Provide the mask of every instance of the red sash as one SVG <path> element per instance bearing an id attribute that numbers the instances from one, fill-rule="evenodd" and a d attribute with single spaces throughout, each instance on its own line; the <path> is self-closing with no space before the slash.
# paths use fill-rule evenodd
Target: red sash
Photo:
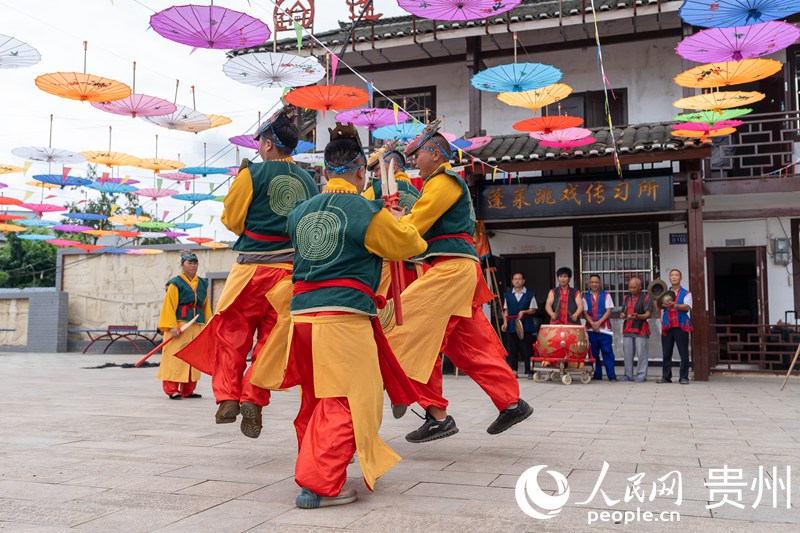
<path id="1" fill-rule="evenodd" d="M 445 239 L 454 238 L 465 240 L 469 244 L 474 246 L 474 240 L 472 235 L 465 233 L 460 233 L 456 234 L 445 234 L 433 237 L 427 240 L 428 244 L 436 241 Z"/>
<path id="2" fill-rule="evenodd" d="M 247 236 L 255 240 L 263 242 L 287 242 L 291 240 L 289 237 L 276 236 L 259 234 L 246 229 L 242 232 Z"/>

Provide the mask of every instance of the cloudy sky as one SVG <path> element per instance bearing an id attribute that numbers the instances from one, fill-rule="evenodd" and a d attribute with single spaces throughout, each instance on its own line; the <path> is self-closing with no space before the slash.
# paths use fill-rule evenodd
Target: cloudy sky
<path id="1" fill-rule="evenodd" d="M 74 151 L 108 150 L 110 125 L 112 129 L 112 149 L 144 158 L 155 156 L 155 138 L 158 134 L 158 157 L 180 159 L 192 166 L 203 165 L 205 143 L 209 166 L 230 166 L 236 163 L 235 148 L 226 141 L 230 137 L 252 131 L 258 118 L 258 111 L 268 111 L 281 95 L 281 90 L 260 89 L 235 82 L 223 74 L 222 67 L 226 59 L 224 50 L 199 49 L 191 53 L 190 47 L 167 40 L 148 28 L 150 15 L 178 3 L 162 0 L 0 0 L 0 34 L 14 37 L 36 47 L 43 59 L 31 68 L 0 69 L 0 163 L 22 166 L 25 161 L 11 154 L 13 148 L 25 146 L 47 146 L 50 114 L 54 115 L 52 146 Z M 180 81 L 176 103 L 192 106 L 191 86 L 195 86 L 197 110 L 229 116 L 233 123 L 198 134 L 167 130 L 144 121 L 103 112 L 86 103 L 55 97 L 40 90 L 33 84 L 36 76 L 57 71 L 83 71 L 83 41 L 88 41 L 87 72 L 131 84 L 136 60 L 136 92 L 160 97 L 172 101 L 175 96 L 176 79 Z M 48 164 L 35 162 L 26 175 L 18 174 L 0 175 L 0 181 L 8 185 L 1 193 L 20 198 L 28 191 L 36 191 L 28 201 L 40 201 L 40 190 L 24 185 L 33 175 L 48 173 Z M 322 31 L 336 26 L 348 17 L 346 0 L 317 0 L 316 29 Z M 266 22 L 271 27 L 273 4 L 268 0 L 218 0 L 213 4 L 245 12 Z M 205 223 L 221 214 L 222 204 L 206 201 L 194 208 L 192 221 Z M 140 186 L 153 187 L 152 172 L 123 166 L 113 173 L 141 180 Z M 186 209 L 187 203 L 162 199 L 158 206 L 159 214 L 168 209 L 170 218 Z M 405 13 L 392 0 L 375 0 L 376 11 L 391 16 Z M 229 241 L 233 236 L 216 221 L 203 230 L 203 235 Z M 62 199 L 83 198 L 85 193 L 63 191 L 47 201 L 57 203 Z M 195 186 L 197 192 L 208 193 L 211 184 L 223 179 L 201 179 Z M 71 175 L 83 175 L 86 165 L 75 165 Z M 62 167 L 55 165 L 49 170 L 60 175 Z M 241 157 L 251 156 L 252 151 L 241 149 Z M 209 0 L 193 0 L 199 4 L 207 4 Z M 175 185 L 165 180 L 164 187 Z M 292 37 L 292 32 L 278 37 Z"/>

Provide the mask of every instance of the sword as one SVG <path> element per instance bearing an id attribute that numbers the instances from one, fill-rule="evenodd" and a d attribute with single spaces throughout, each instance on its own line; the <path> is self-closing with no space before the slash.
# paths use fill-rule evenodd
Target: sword
<path id="1" fill-rule="evenodd" d="M 176 337 L 170 337 L 164 340 L 135 364 L 135 367 L 139 367 L 143 363 L 150 357 L 155 353 L 162 348 Z M 179 332 L 182 333 L 198 319 L 200 315 L 196 314 L 192 319 L 179 328 Z"/>
<path id="2" fill-rule="evenodd" d="M 393 158 L 388 166 L 382 156 L 378 159 L 381 170 L 382 197 L 387 208 L 392 207 L 397 207 L 399 200 L 399 193 L 396 179 L 395 178 L 395 162 Z M 394 297 L 395 316 L 397 325 L 402 325 L 403 321 L 402 308 L 400 299 L 400 295 L 404 289 L 403 282 L 403 261 L 390 261 L 391 286 Z"/>

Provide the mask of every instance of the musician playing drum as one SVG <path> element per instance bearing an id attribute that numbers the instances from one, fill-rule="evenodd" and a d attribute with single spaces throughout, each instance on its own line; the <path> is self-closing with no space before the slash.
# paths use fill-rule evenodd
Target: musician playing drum
<path id="1" fill-rule="evenodd" d="M 562 324 L 581 325 L 580 318 L 584 311 L 583 300 L 580 291 L 570 286 L 570 281 L 572 277 L 572 270 L 567 267 L 561 267 L 557 271 L 558 286 L 551 290 L 548 295 L 546 302 L 545 309 L 550 317 L 550 324 Z"/>

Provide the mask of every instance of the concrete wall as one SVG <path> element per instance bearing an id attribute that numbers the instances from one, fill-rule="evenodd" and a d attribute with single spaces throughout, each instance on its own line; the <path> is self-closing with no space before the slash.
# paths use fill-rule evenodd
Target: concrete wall
<path id="1" fill-rule="evenodd" d="M 67 348 L 67 318 L 68 294 L 52 288 L 31 288 L 22 290 L 8 289 L 0 289 L 0 324 L 3 324 L 3 329 L 15 329 L 11 332 L 4 332 L 0 338 L 0 345 L 4 351 L 55 352 L 64 352 Z"/>
<path id="2" fill-rule="evenodd" d="M 25 346 L 27 343 L 29 311 L 29 299 L 9 298 L 0 300 L 0 346 Z"/>

